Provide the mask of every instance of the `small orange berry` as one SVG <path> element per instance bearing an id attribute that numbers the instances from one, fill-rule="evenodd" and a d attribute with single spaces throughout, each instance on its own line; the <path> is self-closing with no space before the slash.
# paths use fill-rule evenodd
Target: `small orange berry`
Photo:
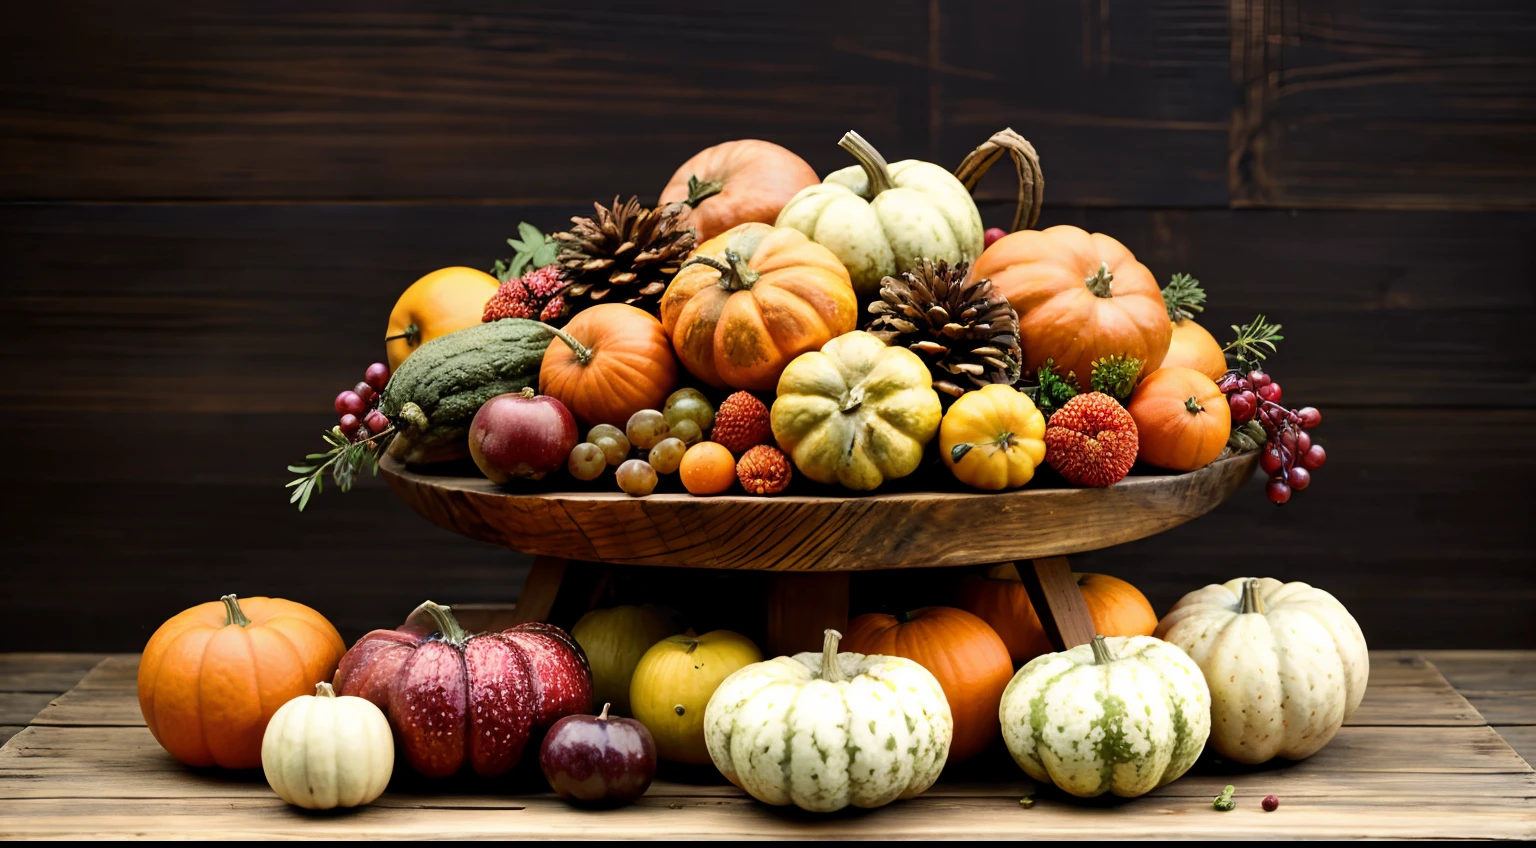
<path id="1" fill-rule="evenodd" d="M 736 463 L 730 451 L 717 442 L 707 441 L 691 446 L 684 455 L 679 468 L 680 481 L 692 495 L 711 495 L 726 492 L 736 482 Z"/>

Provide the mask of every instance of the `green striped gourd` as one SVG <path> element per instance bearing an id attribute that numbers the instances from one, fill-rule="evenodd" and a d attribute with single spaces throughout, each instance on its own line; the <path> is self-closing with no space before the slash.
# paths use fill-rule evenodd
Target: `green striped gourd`
<path id="1" fill-rule="evenodd" d="M 1038 657 L 1024 666 L 1005 689 L 999 709 L 1004 739 L 1014 759 L 1032 779 L 1050 782 L 1080 798 L 1111 792 L 1122 797 L 1136 797 L 1178 778 L 1193 765 L 1203 748 L 1210 731 L 1210 693 L 1198 666 L 1178 646 L 1147 636 L 1097 637 L 1089 644 Z"/>
<path id="2" fill-rule="evenodd" d="M 411 463 L 443 461 L 468 457 L 467 429 L 478 409 L 491 397 L 537 386 L 541 362 L 552 334 L 539 322 L 521 319 L 507 319 L 475 325 L 428 341 L 409 356 L 391 376 L 380 401 L 380 410 L 400 431 L 389 447 L 390 455 Z"/>
<path id="3" fill-rule="evenodd" d="M 943 690 L 930 672 L 910 659 L 836 652 L 841 633 L 827 630 L 822 653 L 802 653 L 745 666 L 726 678 L 712 696 L 705 711 L 705 739 L 712 762 L 728 779 L 759 800 L 774 805 L 792 804 L 812 812 L 831 812 L 849 805 L 870 809 L 922 793 L 934 783 L 945 765 L 953 733 L 953 720 Z"/>

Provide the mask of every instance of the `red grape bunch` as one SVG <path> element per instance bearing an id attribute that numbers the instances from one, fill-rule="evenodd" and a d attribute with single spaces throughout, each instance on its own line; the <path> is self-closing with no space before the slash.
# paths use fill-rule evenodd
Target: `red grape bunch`
<path id="1" fill-rule="evenodd" d="M 339 416 L 339 426 L 341 433 L 353 442 L 361 441 L 384 431 L 389 425 L 389 421 L 378 409 L 382 392 L 389 380 L 390 370 L 385 363 L 375 362 L 366 369 L 363 381 L 336 396 L 334 407 Z"/>
<path id="2" fill-rule="evenodd" d="M 1233 427 L 1237 428 L 1256 420 L 1266 435 L 1259 464 L 1270 477 L 1266 490 L 1267 497 L 1277 505 L 1286 503 L 1294 491 L 1305 490 L 1311 483 L 1311 473 L 1326 463 L 1326 452 L 1322 446 L 1313 444 L 1309 431 L 1321 422 L 1321 411 L 1309 406 L 1294 410 L 1280 404 L 1283 393 L 1279 384 L 1259 367 L 1245 374 L 1235 369 L 1227 372 L 1217 383 L 1228 399 Z"/>

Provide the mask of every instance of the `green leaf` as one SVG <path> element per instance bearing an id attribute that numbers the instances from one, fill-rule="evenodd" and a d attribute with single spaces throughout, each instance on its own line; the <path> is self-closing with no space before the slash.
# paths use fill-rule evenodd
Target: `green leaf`
<path id="1" fill-rule="evenodd" d="M 1246 325 L 1232 325 L 1232 330 L 1238 335 L 1235 339 L 1222 348 L 1224 353 L 1233 353 L 1241 370 L 1254 370 L 1271 353 L 1278 351 L 1275 342 L 1285 339 L 1279 332 L 1281 325 L 1268 323 L 1265 316 L 1261 314 Z"/>
<path id="2" fill-rule="evenodd" d="M 1185 273 L 1174 274 L 1168 285 L 1161 290 L 1169 318 L 1174 322 L 1193 318 L 1195 313 L 1202 312 L 1207 296 L 1198 280 Z"/>
<path id="3" fill-rule="evenodd" d="M 536 245 L 542 243 L 546 236 L 536 227 L 526 222 L 520 222 L 518 226 L 518 231 L 524 245 Z"/>
<path id="4" fill-rule="evenodd" d="M 288 472 L 299 474 L 308 474 L 312 472 L 316 469 L 316 466 L 289 465 L 287 468 Z"/>

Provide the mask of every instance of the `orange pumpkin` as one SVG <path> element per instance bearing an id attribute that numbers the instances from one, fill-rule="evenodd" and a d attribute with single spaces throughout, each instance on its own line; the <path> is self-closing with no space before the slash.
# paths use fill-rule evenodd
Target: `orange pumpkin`
<path id="1" fill-rule="evenodd" d="M 1172 322 L 1170 345 L 1160 367 L 1182 366 L 1198 371 L 1213 380 L 1218 380 L 1228 370 L 1226 360 L 1220 344 L 1205 328 L 1193 320 L 1187 318 Z"/>
<path id="2" fill-rule="evenodd" d="M 1054 650 L 1013 564 L 1006 563 L 988 569 L 986 576 L 967 576 L 960 586 L 960 605 L 989 624 L 1005 643 L 1013 663 L 1020 664 Z M 1073 573 L 1087 606 L 1097 633 L 1106 636 L 1149 636 L 1156 628 L 1158 620 L 1151 605 L 1140 591 L 1126 581 L 1106 575 L 1089 573 Z"/>
<path id="3" fill-rule="evenodd" d="M 317 683 L 330 681 L 346 648 L 335 628 L 315 610 L 291 601 L 258 597 L 240 601 L 228 594 L 219 601 L 200 604 L 164 622 L 147 643 L 138 670 L 138 695 L 143 717 L 154 737 L 174 758 L 190 766 L 246 769 L 260 766 L 263 734 L 272 715 L 290 699 L 314 693 Z"/>
<path id="4" fill-rule="evenodd" d="M 1139 378 L 1157 370 L 1167 352 L 1172 330 L 1160 289 L 1148 269 L 1119 242 L 1109 236 L 1063 225 L 1041 231 L 1027 230 L 1006 235 L 984 251 L 968 274 L 971 279 L 989 278 L 1017 312 L 1026 373 L 1034 371 L 1049 358 L 1060 373 L 1074 372 L 1081 385 L 1088 386 L 1094 360 L 1113 355 L 1125 355 L 1142 361 Z"/>
<path id="5" fill-rule="evenodd" d="M 677 170 L 661 193 L 658 205 L 679 202 L 685 204 L 684 221 L 694 227 L 699 241 L 703 242 L 748 221 L 773 224 L 781 210 L 802 188 L 820 183 L 817 173 L 802 158 L 780 145 L 754 138 L 721 143 L 697 153 Z"/>
<path id="6" fill-rule="evenodd" d="M 448 267 L 427 274 L 414 283 L 401 295 L 390 314 L 386 334 L 386 351 L 391 372 L 395 371 L 408 356 L 427 341 L 481 323 L 485 305 L 500 287 L 496 278 L 482 271 L 465 267 Z"/>
<path id="7" fill-rule="evenodd" d="M 626 304 L 610 303 L 591 307 L 577 314 L 563 329 L 550 329 L 556 334 L 542 360 L 539 378 L 540 393 L 559 399 L 585 426 L 607 423 L 623 429 L 633 413 L 643 409 L 662 409 L 669 394 L 677 387 L 677 367 L 667 335 L 655 317 L 640 309 Z"/>
<path id="8" fill-rule="evenodd" d="M 1014 672 L 1006 646 L 996 632 L 977 616 L 963 610 L 946 607 L 927 607 L 897 616 L 867 613 L 852 620 L 841 647 L 846 651 L 904 657 L 922 665 L 938 680 L 948 701 L 954 720 L 954 733 L 948 762 L 962 761 L 984 750 L 1000 734 L 999 707 L 1002 695 Z"/>
<path id="9" fill-rule="evenodd" d="M 713 386 L 763 392 L 773 391 L 785 366 L 799 354 L 820 349 L 828 340 L 856 329 L 857 301 L 847 270 L 832 252 L 794 229 L 748 222 L 702 244 L 669 285 L 661 301 L 661 320 L 682 364 L 696 377 Z"/>
<path id="10" fill-rule="evenodd" d="M 1146 378 L 1134 391 L 1126 407 L 1137 425 L 1139 459 L 1155 466 L 1180 471 L 1193 471 L 1214 461 L 1226 445 L 1231 429 L 1230 409 L 1224 395 L 1210 377 L 1190 368 L 1175 366 L 1161 368 Z"/>

